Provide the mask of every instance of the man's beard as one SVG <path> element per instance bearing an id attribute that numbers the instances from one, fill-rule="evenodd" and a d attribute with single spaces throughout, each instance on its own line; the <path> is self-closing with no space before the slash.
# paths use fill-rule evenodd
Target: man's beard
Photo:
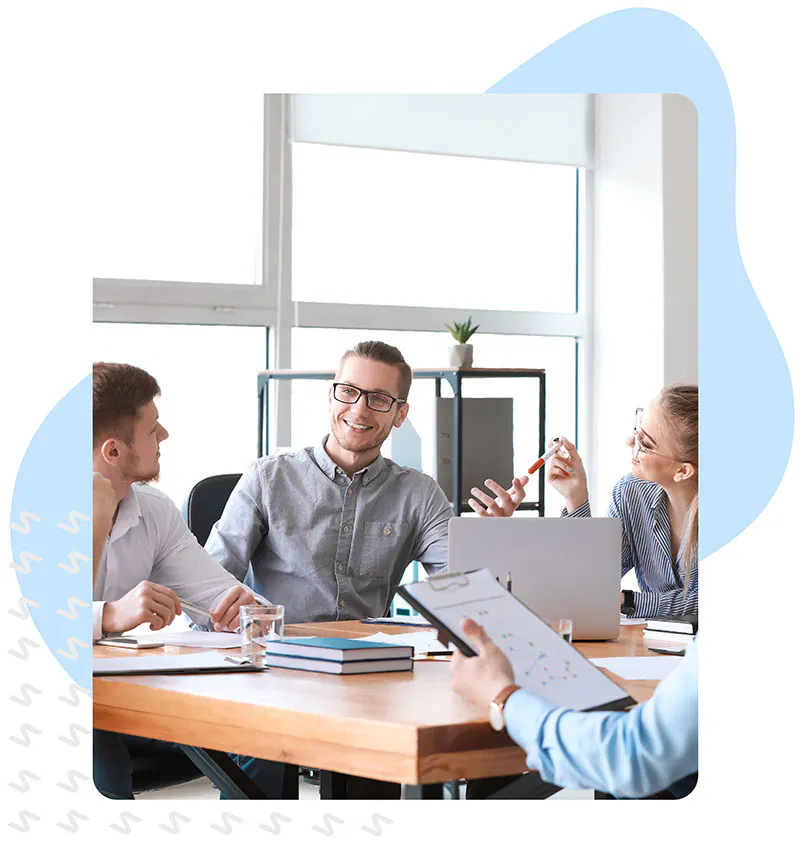
<path id="1" fill-rule="evenodd" d="M 153 474 L 152 472 L 144 473 L 137 471 L 135 466 L 138 464 L 139 457 L 135 454 L 131 459 L 131 461 L 127 467 L 122 469 L 123 474 L 134 483 L 140 483 L 147 484 L 159 481 L 160 475 L 160 466 Z"/>
<path id="2" fill-rule="evenodd" d="M 138 483 L 147 484 L 158 482 L 160 478 L 160 471 L 153 476 L 140 478 L 133 481 Z"/>
<path id="3" fill-rule="evenodd" d="M 337 431 L 341 431 L 345 436 L 350 434 L 348 426 L 343 420 L 331 419 L 331 433 L 339 446 L 344 450 L 348 451 L 355 454 L 366 453 L 381 447 L 388 438 L 391 433 L 391 426 L 381 438 L 379 435 L 374 439 L 360 443 L 357 447 L 352 447 L 342 442 L 338 436 Z"/>

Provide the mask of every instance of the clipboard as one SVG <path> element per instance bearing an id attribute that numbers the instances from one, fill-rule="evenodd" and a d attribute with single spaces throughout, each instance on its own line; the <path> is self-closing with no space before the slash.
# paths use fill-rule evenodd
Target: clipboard
<path id="1" fill-rule="evenodd" d="M 470 617 L 479 623 L 511 661 L 518 684 L 556 705 L 583 711 L 606 710 L 621 710 L 636 704 L 636 700 L 557 634 L 537 615 L 497 582 L 487 569 L 440 574 L 421 582 L 406 584 L 398 588 L 398 593 L 467 656 L 475 656 L 476 652 L 459 631 L 461 618 Z"/>

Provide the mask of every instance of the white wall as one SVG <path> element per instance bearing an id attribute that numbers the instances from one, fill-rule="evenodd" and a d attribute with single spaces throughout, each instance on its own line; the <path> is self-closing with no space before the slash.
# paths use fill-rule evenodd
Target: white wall
<path id="1" fill-rule="evenodd" d="M 682 96 L 669 94 L 662 97 L 663 110 L 662 117 L 664 221 L 664 383 L 698 382 L 698 339 L 697 335 L 698 305 L 697 278 L 698 272 L 697 113 L 693 103 Z"/>
<path id="2" fill-rule="evenodd" d="M 588 355 L 593 356 L 594 390 L 591 401 L 595 425 L 583 441 L 596 513 L 604 513 L 614 482 L 629 469 L 630 452 L 623 441 L 631 429 L 634 407 L 643 406 L 668 382 L 697 379 L 697 129 L 695 107 L 679 96 L 638 95 L 597 95 L 595 99 L 594 248 L 594 326 Z"/>

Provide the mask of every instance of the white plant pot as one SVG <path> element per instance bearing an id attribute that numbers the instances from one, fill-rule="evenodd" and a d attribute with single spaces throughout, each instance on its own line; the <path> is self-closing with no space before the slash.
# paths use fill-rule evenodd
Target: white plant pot
<path id="1" fill-rule="evenodd" d="M 458 344 L 449 346 L 449 363 L 451 367 L 460 368 L 468 368 L 472 367 L 473 361 L 473 344 Z"/>

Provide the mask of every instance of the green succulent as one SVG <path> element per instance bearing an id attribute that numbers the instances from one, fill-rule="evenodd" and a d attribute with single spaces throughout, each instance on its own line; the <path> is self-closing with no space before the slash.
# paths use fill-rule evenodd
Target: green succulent
<path id="1" fill-rule="evenodd" d="M 479 325 L 472 326 L 472 320 L 470 315 L 467 321 L 462 323 L 454 322 L 454 327 L 446 323 L 444 324 L 458 344 L 465 344 L 478 329 Z"/>

